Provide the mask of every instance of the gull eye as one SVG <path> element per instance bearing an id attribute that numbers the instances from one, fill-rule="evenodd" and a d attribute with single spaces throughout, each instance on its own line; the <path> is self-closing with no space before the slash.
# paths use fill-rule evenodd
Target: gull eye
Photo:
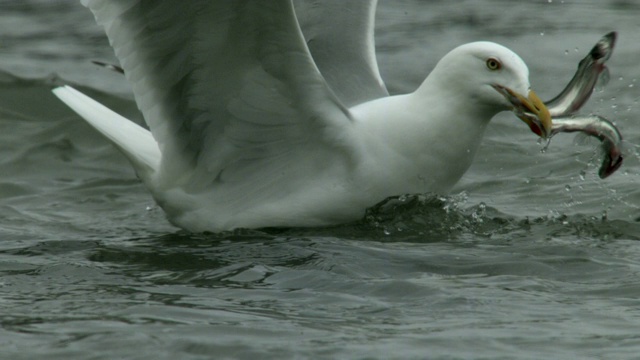
<path id="1" fill-rule="evenodd" d="M 487 68 L 493 71 L 501 69 L 502 65 L 500 61 L 494 58 L 489 58 L 488 60 L 487 58 L 486 64 Z"/>

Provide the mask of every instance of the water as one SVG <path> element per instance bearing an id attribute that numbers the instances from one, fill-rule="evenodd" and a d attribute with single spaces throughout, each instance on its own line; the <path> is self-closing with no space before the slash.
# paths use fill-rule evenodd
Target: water
<path id="1" fill-rule="evenodd" d="M 555 95 L 566 84 L 583 55 L 606 31 L 619 30 L 620 40 L 611 62 L 611 81 L 594 95 L 584 110 L 615 120 L 628 142 L 625 163 L 618 173 L 603 182 L 596 177 L 600 160 L 594 143 L 576 144 L 572 135 L 558 135 L 544 153 L 527 127 L 509 113 L 498 116 L 491 125 L 474 164 L 452 195 L 396 199 L 373 210 L 360 222 L 332 228 L 244 231 L 215 235 L 191 235 L 169 225 L 120 153 L 49 94 L 53 84 L 72 83 L 128 117 L 141 121 L 125 82 L 116 74 L 94 67 L 88 60 L 114 61 L 106 40 L 88 12 L 73 1 L 25 0 L 0 2 L 0 312 L 0 359 L 206 359 L 373 358 L 490 359 L 633 359 L 640 351 L 640 200 L 637 146 L 640 142 L 637 42 L 640 8 L 634 1 L 429 1 L 382 1 L 377 25 L 380 68 L 392 92 L 412 90 L 441 56 L 454 46 L 474 40 L 494 40 L 516 50 L 530 66 L 533 87 L 544 99 Z"/>

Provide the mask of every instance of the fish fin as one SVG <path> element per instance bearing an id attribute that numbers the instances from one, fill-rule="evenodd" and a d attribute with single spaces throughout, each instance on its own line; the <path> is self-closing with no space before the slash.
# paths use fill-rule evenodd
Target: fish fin
<path id="1" fill-rule="evenodd" d="M 573 143 L 574 145 L 587 146 L 591 146 L 599 144 L 598 140 L 592 136 L 586 133 L 577 133 L 574 138 Z"/>
<path id="2" fill-rule="evenodd" d="M 596 81 L 595 89 L 598 91 L 602 91 L 610 81 L 610 72 L 608 67 L 603 67 L 602 71 L 599 75 Z"/>

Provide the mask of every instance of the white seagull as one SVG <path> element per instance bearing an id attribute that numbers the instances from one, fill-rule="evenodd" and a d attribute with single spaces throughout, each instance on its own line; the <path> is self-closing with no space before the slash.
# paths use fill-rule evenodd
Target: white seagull
<path id="1" fill-rule="evenodd" d="M 57 96 L 115 144 L 131 162 L 138 175 L 173 224 L 193 232 L 216 232 L 239 228 L 324 226 L 362 219 L 366 209 L 393 195 L 449 191 L 470 166 L 489 120 L 501 111 L 514 110 L 539 136 L 547 137 L 551 128 L 550 113 L 530 88 L 527 66 L 519 56 L 503 46 L 489 42 L 475 42 L 457 47 L 443 57 L 417 90 L 409 94 L 389 96 L 376 66 L 373 31 L 376 1 L 310 1 L 274 0 L 265 1 L 243 0 L 225 1 L 197 0 L 82 0 L 105 30 L 150 130 L 144 129 L 66 85 L 53 90 Z"/>

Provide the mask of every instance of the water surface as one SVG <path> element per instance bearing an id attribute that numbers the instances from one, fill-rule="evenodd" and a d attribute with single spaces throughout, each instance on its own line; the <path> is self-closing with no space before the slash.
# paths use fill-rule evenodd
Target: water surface
<path id="1" fill-rule="evenodd" d="M 633 359 L 640 351 L 640 201 L 637 145 L 640 139 L 638 43 L 640 8 L 634 1 L 381 1 L 377 26 L 377 45 L 382 73 L 393 93 L 412 91 L 447 50 L 466 42 L 484 39 L 499 42 L 519 53 L 530 66 L 532 85 L 544 99 L 556 95 L 569 80 L 579 61 L 602 35 L 617 29 L 620 41 L 610 62 L 612 80 L 592 97 L 583 112 L 599 114 L 615 121 L 628 142 L 625 163 L 618 173 L 603 182 L 597 176 L 600 159 L 594 143 L 576 143 L 573 135 L 558 135 L 545 152 L 525 126 L 511 114 L 501 114 L 491 123 L 475 163 L 452 194 L 397 199 L 373 210 L 360 222 L 329 228 L 244 231 L 214 235 L 189 234 L 169 225 L 122 155 L 49 93 L 55 84 L 71 83 L 135 121 L 141 121 L 125 81 L 118 75 L 93 66 L 89 60 L 115 61 L 107 41 L 89 13 L 74 1 L 23 0 L 0 2 L 0 305 L 0 358 L 15 359 L 223 359 L 364 358 L 435 359 Z"/>

